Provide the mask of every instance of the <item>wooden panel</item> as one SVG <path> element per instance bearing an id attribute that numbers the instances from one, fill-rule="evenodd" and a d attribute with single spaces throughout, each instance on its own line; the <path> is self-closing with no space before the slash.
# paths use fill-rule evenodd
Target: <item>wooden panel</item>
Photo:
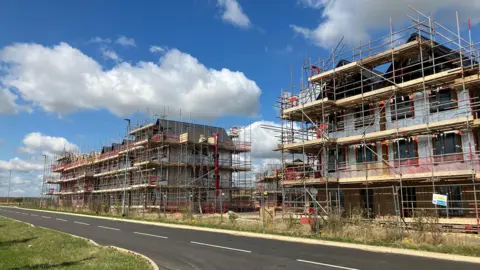
<path id="1" fill-rule="evenodd" d="M 415 40 L 396 47 L 380 52 L 351 63 L 329 70 L 313 76 L 309 78 L 309 82 L 316 82 L 332 77 L 336 74 L 340 73 L 353 72 L 360 70 L 359 65 L 364 65 L 368 66 L 373 67 L 386 63 L 390 62 L 392 59 L 392 54 L 396 54 L 396 58 L 400 54 L 413 49 L 417 50 L 419 44 L 418 40 Z M 423 44 L 429 44 L 424 42 Z"/>

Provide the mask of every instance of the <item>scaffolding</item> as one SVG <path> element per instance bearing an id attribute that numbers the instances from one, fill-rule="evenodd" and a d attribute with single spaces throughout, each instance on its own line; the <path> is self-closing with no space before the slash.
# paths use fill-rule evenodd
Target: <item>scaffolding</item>
<path id="1" fill-rule="evenodd" d="M 447 195 L 449 202 L 446 207 L 452 211 L 459 202 L 465 206 L 464 217 L 476 218 L 477 229 L 480 223 L 478 210 L 480 206 L 478 184 L 480 177 L 479 111 L 480 107 L 480 72 L 478 43 L 472 42 L 470 23 L 468 19 L 468 40 L 462 38 L 457 12 L 457 29 L 453 32 L 431 17 L 411 8 L 416 17 L 408 16 L 412 23 L 407 27 L 394 32 L 391 20 L 389 34 L 349 50 L 343 50 L 344 46 L 337 45 L 328 58 L 314 63 L 306 60 L 302 68 L 302 80 L 298 86 L 291 83 L 290 89 L 282 90 L 278 103 L 282 124 L 278 126 L 266 125 L 262 127 L 277 132 L 280 142 L 277 149 L 282 155 L 282 173 L 278 179 L 282 192 L 282 208 L 287 209 L 291 207 L 311 211 L 312 203 L 326 214 L 346 205 L 355 205 L 364 209 L 368 218 L 379 215 L 371 201 L 381 200 L 382 193 L 375 194 L 375 188 L 389 187 L 395 207 L 387 206 L 392 210 L 384 215 L 395 215 L 402 219 L 408 218 L 415 209 L 433 209 L 445 212 L 444 206 L 425 205 L 425 193 Z M 447 191 L 450 184 L 461 188 L 452 192 Z M 422 194 L 424 202 L 416 201 L 417 194 Z M 293 161 L 297 166 L 289 166 Z M 463 200 L 457 196 L 469 198 Z"/>
<path id="2" fill-rule="evenodd" d="M 164 116 L 131 125 L 129 119 L 126 134 L 121 142 L 102 147 L 99 151 L 88 154 L 74 153 L 67 153 L 55 159 L 50 166 L 46 166 L 50 171 L 45 179 L 46 188 L 41 193 L 50 197 L 50 201 L 60 206 L 111 209 L 119 210 L 124 202 L 128 209 L 140 209 L 144 211 L 166 210 L 170 211 L 182 211 L 187 207 L 189 211 L 210 212 L 218 212 L 220 208 L 235 210 L 240 206 L 234 200 L 254 185 L 248 175 L 251 170 L 250 152 L 251 148 L 249 128 L 232 127 L 228 132 L 223 128 L 204 125 L 178 120 L 171 120 Z"/>

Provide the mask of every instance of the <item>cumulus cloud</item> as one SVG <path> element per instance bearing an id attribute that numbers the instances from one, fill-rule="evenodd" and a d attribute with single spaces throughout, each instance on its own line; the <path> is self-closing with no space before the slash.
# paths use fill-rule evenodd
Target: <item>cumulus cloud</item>
<path id="1" fill-rule="evenodd" d="M 249 28 L 251 25 L 250 19 L 248 17 L 243 11 L 239 3 L 235 0 L 217 0 L 217 5 L 222 13 L 222 21 L 233 24 L 235 26 L 242 28 Z"/>
<path id="2" fill-rule="evenodd" d="M 265 170 L 268 164 L 276 164 L 281 163 L 281 156 L 280 152 L 273 151 L 276 149 L 279 142 L 278 134 L 275 130 L 267 129 L 263 128 L 264 125 L 275 127 L 280 127 L 280 125 L 274 122 L 261 120 L 254 122 L 240 131 L 239 134 L 240 140 L 251 140 L 252 145 L 251 150 L 252 166 L 252 170 L 254 173 L 261 172 Z"/>
<path id="3" fill-rule="evenodd" d="M 31 160 L 29 161 L 21 159 L 17 157 L 14 158 L 7 161 L 4 160 L 0 160 L 0 171 L 6 171 L 10 170 L 12 171 L 23 172 L 36 171 L 43 170 L 44 166 L 44 164 L 39 162 L 36 160 Z"/>
<path id="4" fill-rule="evenodd" d="M 328 48 L 335 46 L 340 39 L 344 36 L 347 43 L 352 46 L 360 44 L 360 41 L 366 42 L 370 37 L 369 33 L 385 29 L 389 27 L 389 19 L 392 18 L 395 27 L 396 22 L 401 23 L 408 18 L 404 15 L 413 12 L 408 6 L 409 5 L 427 13 L 440 14 L 445 14 L 454 18 L 455 14 L 451 11 L 458 10 L 464 20 L 471 16 L 473 25 L 480 21 L 480 2 L 476 1 L 440 0 L 429 0 L 425 1 L 407 0 L 392 1 L 378 0 L 360 0 L 356 1 L 344 0 L 299 0 L 304 6 L 321 10 L 321 16 L 322 20 L 320 24 L 314 28 L 292 24 L 291 27 L 293 31 L 321 47 Z"/>
<path id="5" fill-rule="evenodd" d="M 251 155 L 253 159 L 259 159 L 278 158 L 279 156 L 278 152 L 273 152 L 277 147 L 279 140 L 277 136 L 280 134 L 270 129 L 263 128 L 262 126 L 267 125 L 276 127 L 280 127 L 280 125 L 276 123 L 269 121 L 263 121 L 257 121 L 246 127 L 245 127 L 244 131 L 239 134 L 241 140 L 247 140 L 251 133 L 252 150 Z"/>
<path id="6" fill-rule="evenodd" d="M 116 43 L 126 47 L 130 47 L 128 46 L 135 47 L 136 45 L 136 43 L 134 39 L 133 38 L 129 38 L 125 36 L 120 36 L 116 41 Z"/>
<path id="7" fill-rule="evenodd" d="M 56 137 L 48 136 L 44 135 L 39 132 L 33 132 L 26 135 L 23 140 L 23 146 L 20 148 L 21 152 L 32 154 L 39 153 L 50 156 L 59 155 L 66 151 L 69 152 L 78 152 L 80 147 L 70 142 L 66 139 L 62 137 Z"/>
<path id="8" fill-rule="evenodd" d="M 151 46 L 149 50 L 151 51 L 149 52 L 156 53 L 164 53 L 166 50 L 166 48 L 159 46 Z"/>
<path id="9" fill-rule="evenodd" d="M 37 44 L 28 44 L 22 43 L 5 47 L 0 52 L 0 62 L 7 66 L 0 78 L 0 82 L 7 88 L 16 89 L 23 101 L 47 111 L 62 115 L 82 110 L 106 109 L 118 116 L 124 116 L 148 107 L 154 111 L 166 105 L 173 109 L 181 109 L 190 112 L 198 118 L 212 120 L 221 115 L 254 115 L 259 107 L 258 101 L 261 91 L 255 82 L 249 79 L 241 72 L 224 68 L 219 70 L 208 68 L 192 56 L 175 49 L 170 49 L 156 62 L 139 62 L 133 65 L 125 62 L 118 63 L 111 69 L 105 70 L 98 62 L 66 43 L 61 43 L 51 48 Z"/>

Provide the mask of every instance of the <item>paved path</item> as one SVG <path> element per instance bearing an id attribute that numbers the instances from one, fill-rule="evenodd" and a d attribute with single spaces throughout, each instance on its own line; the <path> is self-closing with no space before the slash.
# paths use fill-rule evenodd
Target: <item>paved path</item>
<path id="1" fill-rule="evenodd" d="M 239 269 L 322 269 L 329 270 L 342 269 L 351 270 L 383 269 L 394 270 L 427 269 L 443 270 L 480 269 L 480 265 L 467 263 L 431 259 L 412 256 L 378 253 L 346 248 L 306 244 L 237 236 L 219 233 L 165 227 L 127 222 L 102 219 L 64 214 L 14 208 L 0 207 L 0 215 L 44 227 L 92 239 L 101 245 L 113 245 L 134 251 L 145 255 L 155 261 L 161 269 Z"/>

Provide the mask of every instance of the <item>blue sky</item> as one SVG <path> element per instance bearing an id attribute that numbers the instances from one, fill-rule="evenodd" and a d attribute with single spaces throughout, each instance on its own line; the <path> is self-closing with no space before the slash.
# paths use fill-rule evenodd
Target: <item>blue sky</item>
<path id="1" fill-rule="evenodd" d="M 387 31 L 390 16 L 398 27 L 404 25 L 409 4 L 416 4 L 413 0 L 381 1 L 371 7 L 376 16 L 367 13 L 363 0 L 351 4 L 345 0 L 194 0 L 160 1 L 16 1 L 1 2 L 0 31 L 0 126 L 2 131 L 0 135 L 0 196 L 5 193 L 6 172 L 10 169 L 16 174 L 17 194 L 35 194 L 36 190 L 25 188 L 31 184 L 37 186 L 41 177 L 41 160 L 44 153 L 55 154 L 67 144 L 73 148 L 90 149 L 119 138 L 124 131 L 124 117 L 131 117 L 135 111 L 144 111 L 148 108 L 160 111 L 171 100 L 176 100 L 182 110 L 201 115 L 196 121 L 227 127 L 234 125 L 246 126 L 252 123 L 255 142 L 260 150 L 253 149 L 258 164 L 269 158 L 276 139 L 271 132 L 259 130 L 259 125 L 264 121 L 278 123 L 274 106 L 281 89 L 290 86 L 290 65 L 294 71 L 294 80 L 299 82 L 301 65 L 304 57 L 325 58 L 344 33 L 348 46 Z M 438 14 L 454 5 L 465 15 L 461 21 L 470 16 L 474 25 L 478 23 L 480 8 L 468 3 L 442 0 L 421 2 L 419 9 Z"/>
<path id="2" fill-rule="evenodd" d="M 157 61 L 160 55 L 149 52 L 150 46 L 154 45 L 177 49 L 193 56 L 209 68 L 218 69 L 227 68 L 233 71 L 241 71 L 250 79 L 256 82 L 262 93 L 259 100 L 260 108 L 256 113 L 257 117 L 220 117 L 216 123 L 225 126 L 232 124 L 245 125 L 258 119 L 275 120 L 274 102 L 282 87 L 287 87 L 289 83 L 289 65 L 295 63 L 298 69 L 302 56 L 320 50 L 307 44 L 304 40 L 295 37 L 289 27 L 290 21 L 283 18 L 291 15 L 300 18 L 299 22 L 316 21 L 318 17 L 313 10 L 306 9 L 293 1 L 279 1 L 274 6 L 272 1 L 246 1 L 241 5 L 253 24 L 250 29 L 243 29 L 222 21 L 220 12 L 215 1 L 146 1 L 141 5 L 137 5 L 130 1 L 84 1 L 76 3 L 72 1 L 49 1 L 49 5 L 35 1 L 10 1 L 3 4 L 3 14 L 0 19 L 0 46 L 4 47 L 15 43 L 36 43 L 51 47 L 65 41 L 85 54 L 95 59 L 107 69 L 116 64 L 109 59 L 104 59 L 98 43 L 88 43 L 92 38 L 97 37 L 114 40 L 122 35 L 135 40 L 136 47 L 127 47 L 112 43 L 111 48 L 126 61 L 133 63 L 140 61 Z M 32 113 L 22 113 L 0 117 L 0 125 L 10 127 L 11 131 L 1 136 L 8 151 L 0 153 L 0 160 L 11 157 L 21 138 L 29 132 L 37 131 L 54 136 L 64 137 L 80 145 L 98 144 L 97 141 L 116 136 L 121 132 L 124 124 L 122 119 L 104 110 L 95 111 L 87 110 L 60 117 L 54 113 L 46 113 L 39 108 Z"/>

